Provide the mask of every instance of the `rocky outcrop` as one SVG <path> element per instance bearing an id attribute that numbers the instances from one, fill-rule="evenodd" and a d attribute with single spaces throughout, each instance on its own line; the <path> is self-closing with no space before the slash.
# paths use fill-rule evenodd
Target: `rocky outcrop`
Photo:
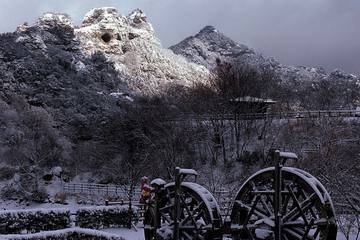
<path id="1" fill-rule="evenodd" d="M 18 27 L 16 32 L 5 34 L 0 37 L 0 67 L 2 74 L 3 87 L 9 90 L 17 89 L 22 92 L 26 89 L 35 89 L 31 92 L 39 92 L 39 83 L 52 86 L 56 85 L 56 91 L 62 91 L 68 88 L 63 84 L 74 87 L 85 77 L 90 84 L 84 89 L 97 85 L 93 92 L 101 92 L 105 97 L 114 92 L 124 95 L 150 95 L 159 94 L 170 85 L 178 85 L 189 87 L 199 81 L 203 82 L 209 79 L 210 73 L 205 67 L 193 63 L 167 49 L 163 49 L 144 13 L 140 10 L 135 10 L 127 16 L 121 15 L 114 7 L 91 9 L 85 16 L 79 27 L 74 26 L 69 16 L 65 14 L 51 13 L 46 13 L 32 26 L 25 24 Z M 108 81 L 112 83 L 105 83 L 106 87 L 101 84 Z M 107 75 L 102 77 L 98 75 Z"/>
<path id="2" fill-rule="evenodd" d="M 174 84 L 190 86 L 196 82 L 206 80 L 209 76 L 209 71 L 202 66 L 189 62 L 182 57 L 174 54 L 170 51 L 162 48 L 160 42 L 155 36 L 154 30 L 152 26 L 147 20 L 146 15 L 140 10 L 135 10 L 126 17 L 118 13 L 117 9 L 111 8 L 99 8 L 91 10 L 87 13 L 80 27 L 75 29 L 75 34 L 85 55 L 90 55 L 96 52 L 100 52 L 104 54 L 108 61 L 114 64 L 115 69 L 120 73 L 131 76 L 127 84 L 137 92 L 154 94 L 161 92 L 162 88 L 169 84 Z"/>

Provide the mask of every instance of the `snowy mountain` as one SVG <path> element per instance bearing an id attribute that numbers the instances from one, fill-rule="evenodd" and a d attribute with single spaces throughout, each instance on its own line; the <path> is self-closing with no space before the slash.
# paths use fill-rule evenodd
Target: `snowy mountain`
<path id="1" fill-rule="evenodd" d="M 183 56 L 192 62 L 205 66 L 209 69 L 216 67 L 216 59 L 232 63 L 238 66 L 248 65 L 256 68 L 260 70 L 269 69 L 275 71 L 284 84 L 293 84 L 298 86 L 311 83 L 316 82 L 322 79 L 331 79 L 351 81 L 355 81 L 360 85 L 360 79 L 356 76 L 352 74 L 347 74 L 339 70 L 335 70 L 328 75 L 323 68 L 306 67 L 300 66 L 298 67 L 283 65 L 273 58 L 268 58 L 244 45 L 238 43 L 227 37 L 214 27 L 212 26 L 207 26 L 194 36 L 189 37 L 177 44 L 169 48 L 175 52 L 175 53 Z"/>
<path id="2" fill-rule="evenodd" d="M 251 66 L 261 71 L 265 69 L 275 72 L 284 84 L 290 88 L 303 88 L 323 79 L 334 79 L 338 81 L 355 82 L 359 85 L 359 78 L 353 75 L 344 73 L 338 70 L 328 74 L 322 68 L 294 67 L 284 65 L 272 58 L 267 58 L 246 46 L 235 42 L 211 26 L 207 26 L 194 36 L 189 37 L 178 44 L 170 47 L 171 51 L 162 47 L 144 13 L 140 10 L 135 10 L 127 16 L 122 15 L 114 8 L 107 7 L 93 9 L 86 14 L 80 26 L 75 26 L 67 14 L 46 13 L 32 26 L 25 24 L 19 26 L 16 32 L 3 34 L 0 38 L 0 75 L 2 94 L 13 91 L 28 99 L 29 104 L 53 106 L 63 105 L 61 98 L 78 99 L 78 91 L 88 94 L 97 99 L 109 98 L 123 99 L 127 96 L 142 95 L 154 95 L 162 92 L 170 86 L 175 85 L 190 87 L 199 82 L 207 83 L 216 64 L 216 59 L 220 59 L 238 66 Z M 55 95 L 58 101 L 54 102 Z"/>

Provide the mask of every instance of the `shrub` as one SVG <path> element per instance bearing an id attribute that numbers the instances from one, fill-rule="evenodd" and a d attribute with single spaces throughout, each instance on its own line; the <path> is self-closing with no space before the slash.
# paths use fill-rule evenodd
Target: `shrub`
<path id="1" fill-rule="evenodd" d="M 68 228 L 70 225 L 70 211 L 65 209 L 58 209 L 54 210 L 48 209 L 37 209 L 33 210 L 24 210 L 18 211 L 14 210 L 10 211 L 0 211 L 0 234 L 17 234 L 26 232 L 27 233 L 33 233 L 41 231 L 45 231 L 61 229 Z"/>
<path id="2" fill-rule="evenodd" d="M 31 200 L 35 202 L 42 203 L 46 202 L 47 199 L 48 201 L 49 196 L 46 191 L 45 189 L 39 189 L 37 190 L 33 192 L 32 192 L 31 196 Z"/>
<path id="3" fill-rule="evenodd" d="M 129 210 L 127 206 L 108 206 L 104 207 L 91 207 L 81 208 L 77 211 L 76 216 L 76 222 L 77 226 L 84 228 L 99 229 L 104 228 L 115 227 L 128 226 L 130 220 L 129 215 Z M 132 220 L 138 220 L 137 212 L 137 208 L 132 208 Z"/>

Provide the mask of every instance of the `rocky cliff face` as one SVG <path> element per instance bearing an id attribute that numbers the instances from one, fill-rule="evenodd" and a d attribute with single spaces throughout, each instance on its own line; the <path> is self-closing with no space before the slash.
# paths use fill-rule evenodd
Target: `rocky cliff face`
<path id="1" fill-rule="evenodd" d="M 190 86 L 195 82 L 207 80 L 210 72 L 205 68 L 196 64 L 190 63 L 183 58 L 174 54 L 170 51 L 162 48 L 160 42 L 155 36 L 154 30 L 151 25 L 147 20 L 146 15 L 140 10 L 135 10 L 126 17 L 119 14 L 115 8 L 101 8 L 99 9 L 94 9 L 87 13 L 81 26 L 75 29 L 75 36 L 79 41 L 85 55 L 90 55 L 97 52 L 103 53 L 106 57 L 114 66 L 118 72 L 129 76 L 127 83 L 131 88 L 142 93 L 157 93 L 168 84 L 176 84 Z"/>

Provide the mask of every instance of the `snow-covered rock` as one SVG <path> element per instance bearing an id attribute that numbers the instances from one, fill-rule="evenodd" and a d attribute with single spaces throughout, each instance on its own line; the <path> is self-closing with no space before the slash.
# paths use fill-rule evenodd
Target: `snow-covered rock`
<path id="1" fill-rule="evenodd" d="M 49 12 L 42 15 L 38 20 L 37 25 L 45 29 L 49 29 L 59 26 L 63 28 L 67 28 L 71 29 L 75 27 L 74 26 L 71 19 L 69 15 L 65 14 L 57 13 L 53 13 Z"/>
<path id="2" fill-rule="evenodd" d="M 114 64 L 116 70 L 120 73 L 134 77 L 126 83 L 137 92 L 148 93 L 152 94 L 157 93 L 168 84 L 177 84 L 186 86 L 190 86 L 196 82 L 207 80 L 210 76 L 209 72 L 205 67 L 189 62 L 182 57 L 162 48 L 160 42 L 156 37 L 152 25 L 147 21 L 145 13 L 140 10 L 135 10 L 127 17 L 120 14 L 115 8 L 107 7 L 101 8 L 93 9 L 87 13 L 80 27 L 75 29 L 76 38 L 79 42 L 84 53 L 89 56 L 97 52 L 101 52 L 106 58 L 108 62 Z"/>

